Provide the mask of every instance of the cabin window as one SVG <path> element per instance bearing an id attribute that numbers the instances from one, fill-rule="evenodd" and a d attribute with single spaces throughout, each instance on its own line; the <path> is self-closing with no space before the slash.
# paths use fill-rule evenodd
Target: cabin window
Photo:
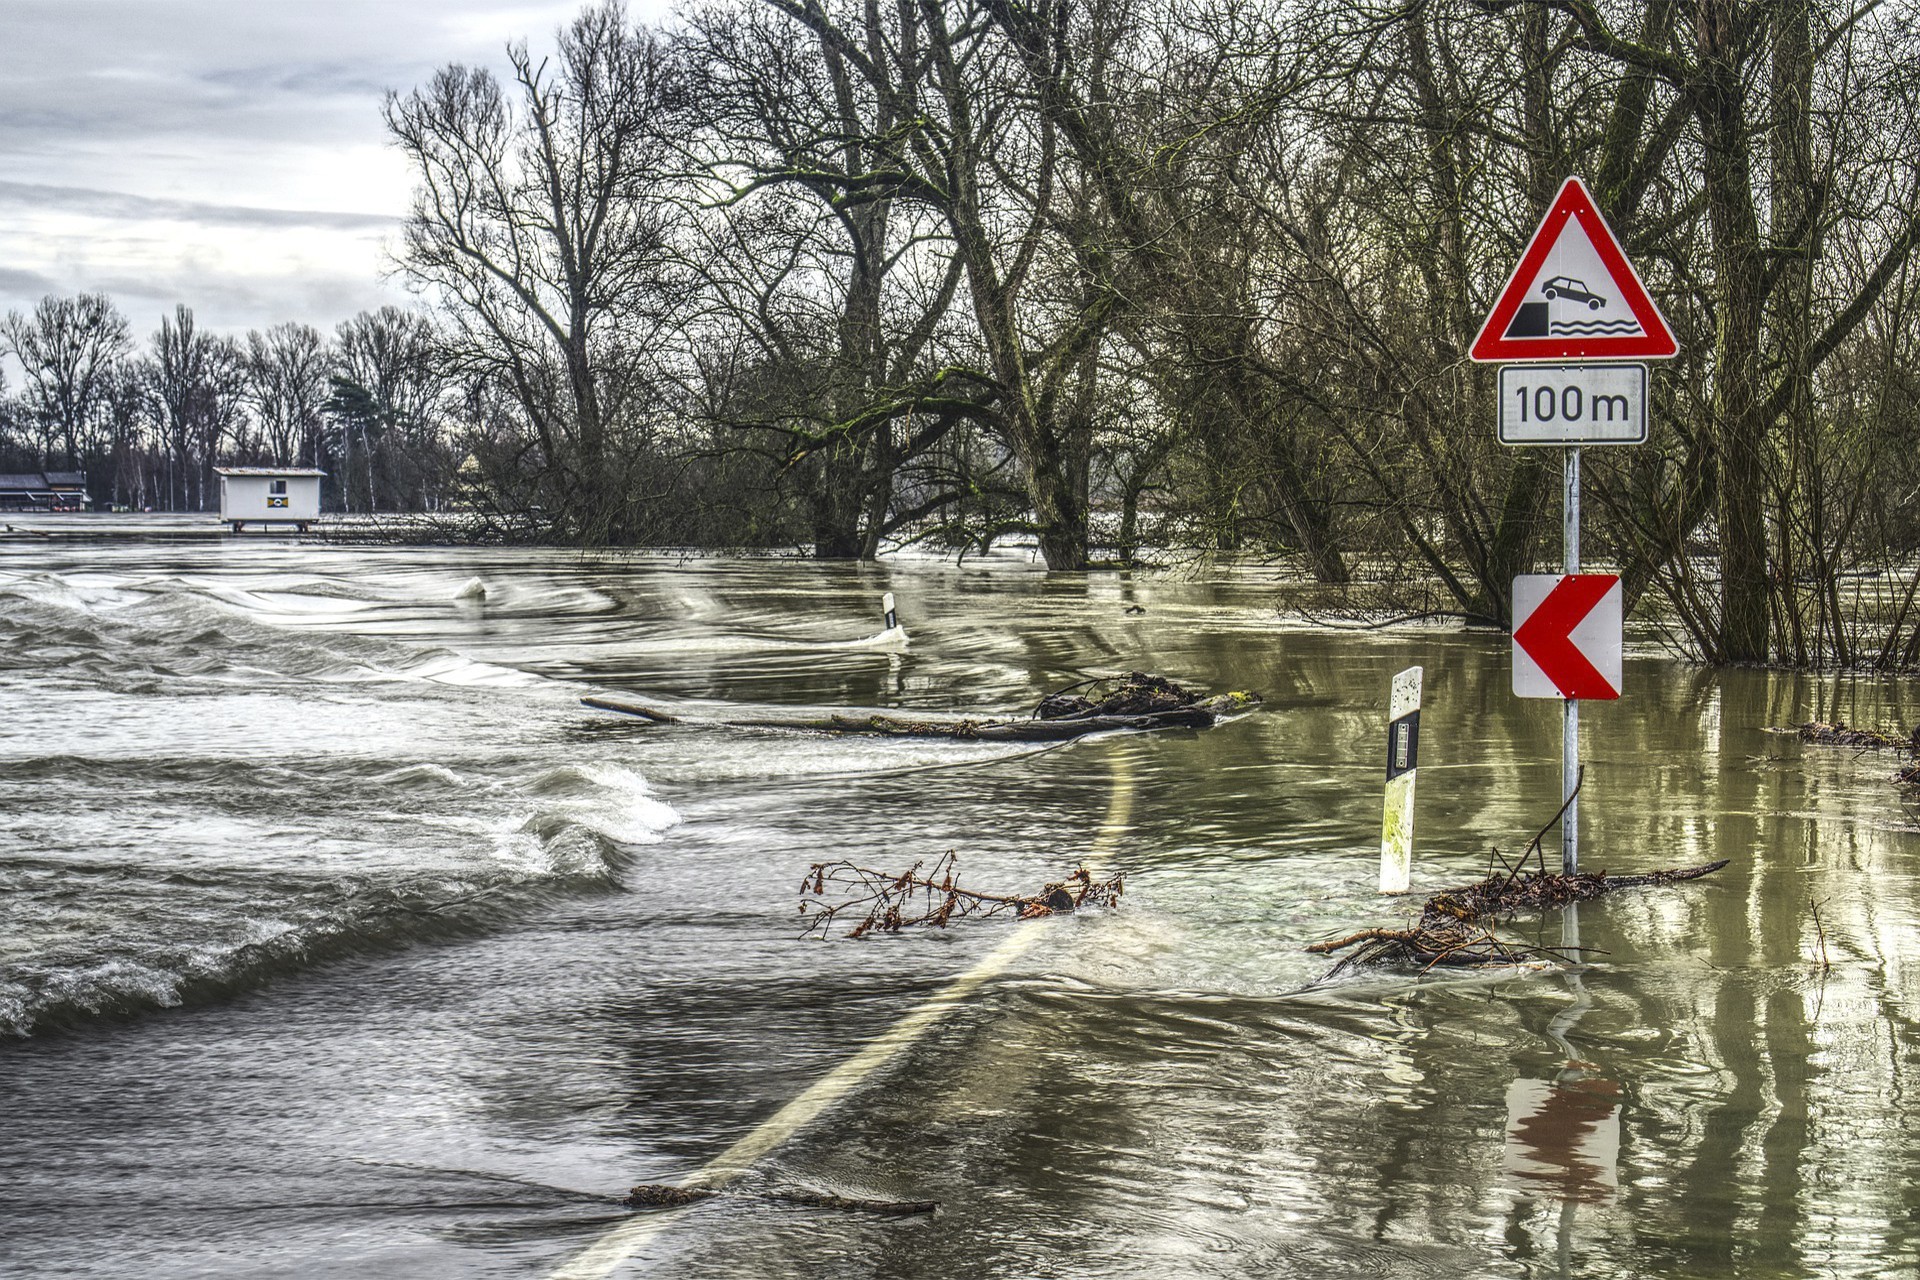
<path id="1" fill-rule="evenodd" d="M 284 496 L 287 492 L 287 481 L 283 479 L 277 479 L 270 482 L 270 494 L 277 496 Z"/>

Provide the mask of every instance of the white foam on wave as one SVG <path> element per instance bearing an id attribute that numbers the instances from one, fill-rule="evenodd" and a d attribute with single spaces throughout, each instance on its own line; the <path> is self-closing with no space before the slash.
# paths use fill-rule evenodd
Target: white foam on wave
<path id="1" fill-rule="evenodd" d="M 281 615 L 304 623 L 332 616 L 344 617 L 365 612 L 379 603 L 347 588 L 336 586 L 329 591 L 320 584 L 308 584 L 298 588 L 256 590 L 218 583 L 190 587 L 229 604 L 255 619 L 268 620 Z"/>
<path id="2" fill-rule="evenodd" d="M 538 817 L 530 820 L 522 831 L 537 838 L 536 866 L 540 874 L 566 878 L 595 878 L 607 875 L 613 866 L 613 850 L 609 838 L 590 828 L 562 819 L 545 819 Z"/>
<path id="3" fill-rule="evenodd" d="M 372 783 L 384 786 L 420 790 L 443 786 L 455 789 L 466 789 L 471 785 L 467 779 L 445 766 L 431 762 L 421 762 L 396 768 L 371 779 Z"/>
<path id="4" fill-rule="evenodd" d="M 119 957 L 41 971 L 34 991 L 22 984 L 0 981 L 0 1034 L 22 1036 L 29 1034 L 35 1022 L 49 1010 L 62 1009 L 93 1016 L 130 1007 L 172 1008 L 184 1003 L 182 991 L 187 974 Z"/>
<path id="5" fill-rule="evenodd" d="M 864 638 L 846 641 L 824 647 L 898 651 L 907 649 L 909 643 L 908 635 L 904 627 L 896 625 Z"/>
<path id="6" fill-rule="evenodd" d="M 329 604 L 278 615 L 264 593 L 223 584 L 204 585 L 180 578 L 149 578 L 131 584 L 119 595 L 161 610 L 180 613 L 193 622 L 213 622 L 236 636 L 289 647 L 285 652 L 296 659 L 293 673 L 329 683 L 377 683 L 385 681 L 417 681 L 461 687 L 492 688 L 528 688 L 550 683 L 548 677 L 472 658 L 444 648 L 424 648 L 401 641 L 366 635 L 306 631 L 301 628 L 321 620 L 326 612 L 355 613 L 372 606 L 355 601 L 343 602 L 333 597 L 312 597 Z M 272 672 L 256 655 L 246 666 L 249 671 Z"/>
<path id="7" fill-rule="evenodd" d="M 100 611 L 100 606 L 124 604 L 143 598 L 116 587 L 77 583 L 60 574 L 43 572 L 14 576 L 4 584 L 8 594 L 17 595 L 23 605 L 94 615 Z"/>
<path id="8" fill-rule="evenodd" d="M 446 650 L 431 652 L 412 665 L 397 673 L 398 678 L 465 687 L 496 688 L 526 688 L 549 683 L 547 678 L 536 674 L 474 659 Z"/>
<path id="9" fill-rule="evenodd" d="M 664 831 L 682 821 L 681 815 L 668 804 L 658 799 L 641 773 L 617 764 L 592 762 L 559 766 L 542 772 L 527 782 L 527 791 L 541 802 L 541 811 L 528 821 L 527 829 L 547 837 L 554 829 L 554 820 L 576 823 L 621 844 L 655 844 L 664 838 Z"/>

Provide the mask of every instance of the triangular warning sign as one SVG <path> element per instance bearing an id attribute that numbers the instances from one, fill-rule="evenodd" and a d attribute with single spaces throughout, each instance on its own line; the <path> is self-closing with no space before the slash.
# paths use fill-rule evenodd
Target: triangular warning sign
<path id="1" fill-rule="evenodd" d="M 1668 358 L 1678 353 L 1676 340 L 1580 179 L 1566 180 L 1532 238 L 1469 352 L 1474 361 L 1582 360 Z"/>

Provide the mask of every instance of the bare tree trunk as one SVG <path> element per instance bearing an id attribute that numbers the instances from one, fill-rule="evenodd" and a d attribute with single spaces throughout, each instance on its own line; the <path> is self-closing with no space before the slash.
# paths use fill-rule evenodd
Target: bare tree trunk
<path id="1" fill-rule="evenodd" d="M 1714 246 L 1718 301 L 1712 404 L 1719 461 L 1718 516 L 1722 579 L 1721 635 L 1724 661 L 1765 662 L 1770 655 L 1771 593 L 1768 569 L 1768 422 L 1760 392 L 1762 319 L 1765 300 L 1764 257 L 1752 186 L 1752 144 L 1740 68 L 1745 13 L 1735 0 L 1701 0 L 1696 27 L 1701 74 L 1697 89 L 1702 137 L 1703 175 Z"/>

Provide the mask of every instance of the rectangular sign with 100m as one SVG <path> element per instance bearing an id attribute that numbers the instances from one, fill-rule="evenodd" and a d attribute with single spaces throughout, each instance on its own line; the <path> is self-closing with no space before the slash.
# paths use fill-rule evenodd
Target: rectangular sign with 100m
<path id="1" fill-rule="evenodd" d="M 1647 367 L 1643 364 L 1503 365 L 1499 372 L 1499 440 L 1505 445 L 1570 445 L 1639 444 L 1647 439 Z"/>

